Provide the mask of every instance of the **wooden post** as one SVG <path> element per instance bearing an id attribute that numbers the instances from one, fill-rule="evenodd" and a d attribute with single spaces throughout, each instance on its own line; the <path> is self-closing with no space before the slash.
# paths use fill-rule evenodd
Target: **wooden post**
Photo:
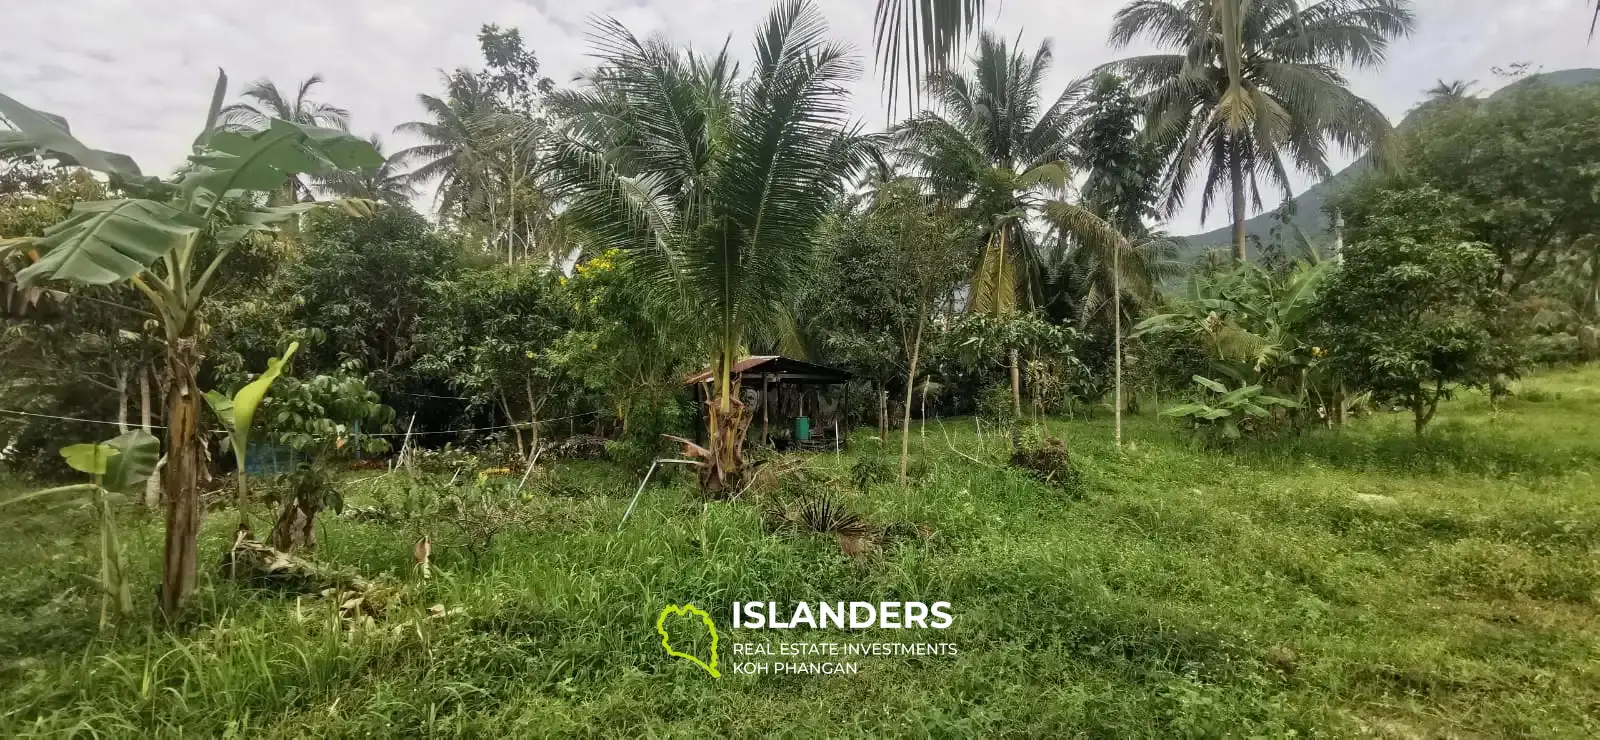
<path id="1" fill-rule="evenodd" d="M 844 395 L 841 416 L 844 428 L 850 428 L 849 422 L 850 404 L 850 385 L 848 380 L 844 385 Z"/>
<path id="2" fill-rule="evenodd" d="M 762 392 L 761 396 L 762 418 L 763 422 L 762 433 L 763 444 L 770 444 L 769 421 L 769 417 L 768 408 L 770 404 L 769 391 L 769 384 L 771 376 L 769 373 L 763 373 L 762 380 Z"/>

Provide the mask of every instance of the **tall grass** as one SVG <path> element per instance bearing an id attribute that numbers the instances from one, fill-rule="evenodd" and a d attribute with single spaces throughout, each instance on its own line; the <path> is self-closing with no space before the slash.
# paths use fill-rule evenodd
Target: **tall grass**
<path id="1" fill-rule="evenodd" d="M 394 527 L 327 518 L 318 559 L 407 586 L 404 601 L 381 620 L 353 630 L 328 601 L 239 591 L 207 565 L 194 628 L 173 634 L 139 622 L 104 635 L 95 631 L 91 514 L 68 509 L 0 521 L 11 561 L 0 573 L 0 735 L 120 736 L 866 736 L 1481 735 L 1592 736 L 1600 731 L 1600 621 L 1600 371 L 1592 369 L 1538 377 L 1545 401 L 1461 398 L 1441 411 L 1439 428 L 1417 441 L 1399 419 L 1373 418 L 1346 429 L 1223 453 L 1192 451 L 1155 418 L 1131 419 L 1125 455 L 1111 449 L 1109 422 L 1061 422 L 1084 481 L 1080 500 L 1008 468 L 996 439 L 983 451 L 969 419 L 912 436 L 927 473 L 915 487 L 841 485 L 842 502 L 876 524 L 918 524 L 927 535 L 892 539 L 861 561 L 845 556 L 830 536 L 767 533 L 757 503 L 703 503 L 682 479 L 647 490 L 626 526 L 617 528 L 633 490 L 628 477 L 598 466 L 578 468 L 596 496 L 534 499 L 535 525 L 498 538 L 474 566 L 464 550 L 439 549 L 431 581 L 412 574 L 409 535 Z M 662 605 L 692 601 L 723 620 L 733 600 L 950 600 L 956 623 L 941 635 L 875 634 L 865 639 L 954 641 L 959 657 L 866 659 L 856 677 L 725 676 L 719 680 L 661 651 L 653 622 Z M 160 522 L 128 512 L 130 575 L 146 592 L 156 581 Z M 849 480 L 853 454 L 812 456 L 809 478 Z M 227 516 L 208 520 L 201 551 L 219 554 L 227 541 Z M 723 641 L 764 641 L 772 635 L 729 629 Z M 863 636 L 785 634 L 784 639 L 859 639 Z"/>

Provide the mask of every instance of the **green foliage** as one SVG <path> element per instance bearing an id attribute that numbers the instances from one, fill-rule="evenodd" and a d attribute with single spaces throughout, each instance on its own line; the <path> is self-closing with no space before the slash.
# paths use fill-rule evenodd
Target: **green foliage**
<path id="1" fill-rule="evenodd" d="M 115 493 L 131 493 L 148 480 L 156 471 L 160 457 L 160 440 L 151 434 L 137 429 L 120 435 L 101 444 L 114 452 L 107 461 L 99 484 L 108 491 Z"/>
<path id="2" fill-rule="evenodd" d="M 96 635 L 93 590 L 72 587 L 95 573 L 93 525 L 78 512 L 4 512 L 0 536 L 16 552 L 0 579 L 11 608 L 0 621 L 0 651 L 21 663 L 0 677 L 7 699 L 0 735 L 60 734 L 92 722 L 141 734 L 411 735 L 648 734 L 841 736 L 984 735 L 1159 737 L 1190 735 L 1358 735 L 1381 726 L 1429 736 L 1587 736 L 1599 687 L 1590 680 L 1600 500 L 1591 479 L 1600 469 L 1600 374 L 1587 368 L 1541 374 L 1536 385 L 1564 397 L 1560 403 L 1505 402 L 1494 412 L 1483 395 L 1469 392 L 1447 403 L 1432 434 L 1414 439 L 1404 418 L 1379 414 L 1338 431 L 1242 445 L 1226 457 L 1174 443 L 1155 419 L 1131 418 L 1127 433 L 1139 446 L 1118 455 L 1100 422 L 1061 422 L 1089 495 L 1076 502 L 1023 472 L 990 467 L 950 454 L 942 439 L 915 453 L 935 461 L 928 481 L 908 490 L 888 487 L 837 499 L 871 523 L 918 523 L 860 565 L 841 555 L 831 536 L 771 536 L 751 501 L 706 504 L 690 486 L 669 485 L 647 491 L 621 534 L 616 527 L 638 481 L 601 463 L 560 468 L 603 495 L 519 500 L 528 523 L 503 528 L 479 549 L 476 568 L 456 526 L 436 517 L 435 573 L 370 629 L 340 623 L 330 600 L 266 598 L 217 581 L 196 618 L 204 629 L 155 635 L 139 628 Z M 954 622 L 949 630 L 899 631 L 898 642 L 956 642 L 961 654 L 950 657 L 884 657 L 860 664 L 876 676 L 869 701 L 851 679 L 810 681 L 799 694 L 774 696 L 763 681 L 714 680 L 664 654 L 651 626 L 666 593 L 761 593 L 778 604 L 849 597 L 860 601 L 950 600 Z M 327 517 L 321 565 L 408 577 L 416 531 L 393 521 Z M 159 522 L 133 515 L 119 521 L 132 554 L 161 541 Z M 407 476 L 392 476 L 351 488 L 396 504 L 409 493 Z M 210 516 L 201 541 L 214 552 L 231 542 L 232 522 Z M 971 424 L 946 423 L 957 450 L 977 449 Z M 696 595 L 696 603 L 722 621 L 735 598 Z M 135 591 L 154 584 L 148 561 L 129 558 Z M 895 703 L 896 713 L 839 710 L 864 701 Z M 989 693 L 983 712 L 961 698 L 974 687 Z M 444 496 L 448 474 L 429 482 L 429 495 Z M 858 634 L 839 641 L 882 642 L 881 635 Z M 994 670 L 962 671 L 962 660 Z M 663 675 L 679 694 L 662 694 Z"/>
<path id="3" fill-rule="evenodd" d="M 429 282 L 428 293 L 429 309 L 422 318 L 416 339 L 422 351 L 415 369 L 443 380 L 478 406 L 500 410 L 508 424 L 524 425 L 536 417 L 549 398 L 562 391 L 565 369 L 556 350 L 573 323 L 572 311 L 555 277 L 536 264 L 525 262 L 515 266 L 464 270 L 455 279 Z"/>
<path id="4" fill-rule="evenodd" d="M 286 375 L 263 407 L 267 413 L 266 436 L 274 442 L 311 455 L 319 460 L 356 453 L 381 454 L 392 448 L 387 438 L 371 435 L 394 432 L 395 411 L 381 402 L 380 395 L 369 389 L 364 377 L 344 369 L 331 374 L 320 374 L 304 379 Z M 359 442 L 358 450 L 351 442 Z"/>
<path id="5" fill-rule="evenodd" d="M 624 459 L 645 464 L 665 450 L 662 433 L 687 434 L 695 421 L 692 411 L 686 408 L 681 378 L 704 361 L 694 329 L 679 315 L 661 312 L 647 301 L 643 280 L 622 251 L 608 251 L 577 264 L 572 277 L 564 282 L 561 298 L 572 307 L 572 329 L 556 340 L 549 353 L 550 361 L 591 396 L 598 407 L 613 414 L 622 424 L 624 445 L 617 450 Z M 578 413 L 579 387 L 566 393 L 574 400 L 565 407 L 568 413 Z"/>
<path id="6" fill-rule="evenodd" d="M 219 419 L 229 430 L 229 438 L 240 471 L 246 467 L 246 455 L 251 427 L 256 411 L 264 399 L 269 389 L 282 372 L 285 365 L 291 360 L 299 346 L 297 342 L 292 342 L 282 356 L 268 361 L 267 367 L 258 377 L 246 384 L 230 398 L 214 390 L 208 391 L 204 397 Z"/>
<path id="7" fill-rule="evenodd" d="M 811 496 L 799 504 L 796 520 L 806 530 L 814 533 L 858 537 L 865 535 L 870 531 L 870 527 L 860 514 L 852 511 L 834 496 L 827 494 Z"/>
<path id="8" fill-rule="evenodd" d="M 1406 166 L 1400 172 L 1374 174 L 1341 195 L 1336 203 L 1346 216 L 1352 242 L 1364 240 L 1369 221 L 1383 218 L 1389 204 L 1382 191 L 1403 191 L 1426 185 L 1442 192 L 1450 199 L 1437 207 L 1447 208 L 1463 238 L 1480 243 L 1497 257 L 1496 285 L 1514 296 L 1527 292 L 1534 282 L 1562 268 L 1569 258 L 1585 250 L 1585 239 L 1600 231 L 1600 201 L 1593 196 L 1600 184 L 1600 170 L 1593 166 L 1600 157 L 1600 88 L 1594 85 L 1554 86 L 1535 79 L 1517 84 L 1490 99 L 1438 106 L 1419 114 L 1397 143 Z M 1380 234 L 1391 227 L 1377 224 Z"/>
<path id="9" fill-rule="evenodd" d="M 125 155 L 90 149 L 72 137 L 67 121 L 59 116 L 35 110 L 4 94 L 0 94 L 0 115 L 9 125 L 8 129 L 0 132 L 0 157 L 10 160 L 33 156 L 51 158 L 65 165 L 75 165 L 96 171 L 136 176 L 140 174 L 137 165 Z"/>
<path id="10" fill-rule="evenodd" d="M 1400 191 L 1381 191 L 1359 233 L 1363 239 L 1347 248 L 1343 265 L 1331 277 L 1317 306 L 1319 341 L 1330 349 L 1329 365 L 1358 387 L 1371 390 L 1378 401 L 1399 403 L 1413 410 L 1416 433 L 1421 433 L 1441 401 L 1457 386 L 1486 387 L 1498 376 L 1515 372 L 1514 359 L 1505 340 L 1495 333 L 1506 303 L 1497 278 L 1499 263 L 1492 251 L 1482 245 L 1464 241 L 1454 202 L 1437 190 L 1425 187 Z"/>
<path id="11" fill-rule="evenodd" d="M 933 317 L 967 274 L 970 248 L 974 235 L 970 225 L 916 191 L 908 180 L 880 184 L 873 204 L 861 213 L 846 213 L 829 220 L 821 234 L 826 259 L 816 281 L 803 289 L 801 322 L 812 328 L 826 360 L 883 383 L 906 375 L 915 345 L 926 348 L 934 337 Z M 924 369 L 932 365 L 928 353 L 919 354 L 919 366 Z"/>
<path id="12" fill-rule="evenodd" d="M 984 387 L 976 399 L 977 417 L 997 430 L 1008 429 L 1018 421 L 1018 416 L 1010 385 L 1005 383 L 996 383 Z"/>
<path id="13" fill-rule="evenodd" d="M 896 479 L 896 470 L 886 451 L 886 443 L 879 441 L 870 444 L 870 448 L 859 455 L 851 466 L 849 472 L 851 483 L 864 494 L 874 486 L 890 483 Z"/>
<path id="14" fill-rule="evenodd" d="M 1274 407 L 1293 408 L 1300 406 L 1298 402 L 1268 394 L 1261 385 L 1242 386 L 1230 389 L 1221 382 L 1196 375 L 1192 379 L 1199 388 L 1200 395 L 1194 402 L 1177 405 L 1164 410 L 1161 415 L 1181 420 L 1191 431 L 1191 441 L 1206 447 L 1219 447 L 1232 444 L 1245 436 L 1269 429 Z"/>
<path id="15" fill-rule="evenodd" d="M 1141 55 L 1103 66 L 1128 78 L 1137 93 L 1151 102 L 1149 129 L 1168 157 L 1166 211 L 1178 208 L 1196 179 L 1202 180 L 1202 219 L 1227 188 L 1231 188 L 1230 213 L 1238 226 L 1247 218 L 1246 203 L 1262 209 L 1260 175 L 1288 196 L 1290 167 L 1317 178 L 1329 175 L 1327 144 L 1330 140 L 1353 155 L 1383 148 L 1392 128 L 1379 108 L 1351 92 L 1340 66 L 1372 67 L 1382 62 L 1390 39 L 1409 34 L 1415 17 L 1409 2 L 1362 2 L 1352 7 L 1327 5 L 1303 12 L 1295 2 L 1184 2 L 1177 0 L 1134 2 L 1116 13 L 1111 32 L 1111 44 L 1123 48 L 1138 39 L 1148 39 L 1173 53 Z M 1242 234 L 1234 246 L 1236 260 L 1246 259 Z"/>
<path id="16" fill-rule="evenodd" d="M 266 314 L 262 331 L 220 320 L 221 328 L 233 335 L 224 348 L 246 357 L 259 343 L 279 341 L 278 337 L 295 333 L 321 340 L 302 342 L 302 362 L 318 370 L 331 369 L 350 359 L 359 361 L 374 389 L 384 390 L 421 384 L 413 365 L 426 348 L 416 336 L 424 314 L 433 308 L 428 281 L 449 281 L 458 270 L 458 248 L 408 205 L 382 207 L 369 218 L 354 217 L 332 209 L 309 214 L 298 237 L 295 258 L 282 265 L 259 294 L 259 309 Z M 369 291 L 357 286 L 375 286 Z"/>
<path id="17" fill-rule="evenodd" d="M 1009 313 L 1001 314 L 971 313 L 955 319 L 941 337 L 946 346 L 945 353 L 966 368 L 977 370 L 992 369 L 1005 365 L 1010 352 L 1014 351 L 1031 358 L 1071 358 L 1080 334 L 1073 329 L 1055 324 L 1038 314 L 1026 313 Z"/>
<path id="18" fill-rule="evenodd" d="M 1085 91 L 1077 85 L 1047 99 L 1043 89 L 1053 53 L 1047 40 L 1031 54 L 994 33 L 982 32 L 967 70 L 931 69 L 923 83 L 936 108 L 920 112 L 891 131 L 893 146 L 902 161 L 924 174 L 926 186 L 936 200 L 947 205 L 959 204 L 975 231 L 969 245 L 973 258 L 967 310 L 993 314 L 1044 308 L 1038 287 L 1054 267 L 1043 259 L 1050 251 L 1028 225 L 1030 219 L 1045 222 L 1065 240 L 1073 240 L 1104 256 L 1112 249 L 1129 250 L 1128 239 L 1089 208 L 1060 198 L 1070 178 L 1066 165 L 1074 156 L 1069 127 L 1078 113 L 1073 104 Z"/>
<path id="19" fill-rule="evenodd" d="M 107 444 L 80 443 L 61 448 L 60 453 L 72 469 L 92 476 L 97 479 L 106 474 L 110 458 L 117 455 L 120 451 Z"/>
<path id="20" fill-rule="evenodd" d="M 302 461 L 296 465 L 294 470 L 283 475 L 288 497 L 293 500 L 299 502 L 302 509 L 330 509 L 337 514 L 342 513 L 345 503 L 336 475 L 336 469 L 328 465 L 317 462 Z"/>

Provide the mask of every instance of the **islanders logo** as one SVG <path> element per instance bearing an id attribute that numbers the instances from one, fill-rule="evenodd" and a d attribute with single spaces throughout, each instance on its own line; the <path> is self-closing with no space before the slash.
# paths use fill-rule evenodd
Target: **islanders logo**
<path id="1" fill-rule="evenodd" d="M 709 613 L 691 604 L 681 606 L 677 605 L 669 605 L 661 611 L 656 622 L 656 629 L 661 637 L 661 644 L 669 656 L 685 659 L 705 670 L 714 678 L 720 678 L 721 674 L 717 669 L 718 657 L 717 651 L 718 639 L 716 627 Z M 673 647 L 666 623 L 669 616 L 697 616 L 704 625 L 710 636 L 709 663 L 699 657 L 689 652 L 681 652 Z M 687 648 L 687 642 L 679 642 Z"/>

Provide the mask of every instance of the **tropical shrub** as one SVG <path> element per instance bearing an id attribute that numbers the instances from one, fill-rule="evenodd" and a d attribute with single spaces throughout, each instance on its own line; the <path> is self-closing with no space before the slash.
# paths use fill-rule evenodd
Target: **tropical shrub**
<path id="1" fill-rule="evenodd" d="M 1221 382 L 1197 375 L 1192 378 L 1201 391 L 1200 399 L 1163 410 L 1162 415 L 1182 421 L 1191 430 L 1191 441 L 1202 446 L 1217 447 L 1229 445 L 1247 435 L 1263 431 L 1269 428 L 1274 408 L 1294 408 L 1301 405 L 1295 401 L 1267 394 L 1262 385 L 1251 385 L 1230 389 Z"/>
<path id="2" fill-rule="evenodd" d="M 1499 376 L 1515 377 L 1517 364 L 1511 344 L 1499 333 L 1507 302 L 1499 286 L 1499 261 L 1486 246 L 1468 241 L 1456 215 L 1460 206 L 1436 189 L 1424 187 L 1379 193 L 1361 232 L 1363 239 L 1347 248 L 1343 264 L 1323 291 L 1317 311 L 1319 343 L 1331 353 L 1325 361 L 1353 385 L 1371 391 L 1377 402 L 1398 404 L 1413 411 L 1414 430 L 1419 435 L 1435 414 L 1439 402 L 1459 387 L 1489 388 Z"/>

